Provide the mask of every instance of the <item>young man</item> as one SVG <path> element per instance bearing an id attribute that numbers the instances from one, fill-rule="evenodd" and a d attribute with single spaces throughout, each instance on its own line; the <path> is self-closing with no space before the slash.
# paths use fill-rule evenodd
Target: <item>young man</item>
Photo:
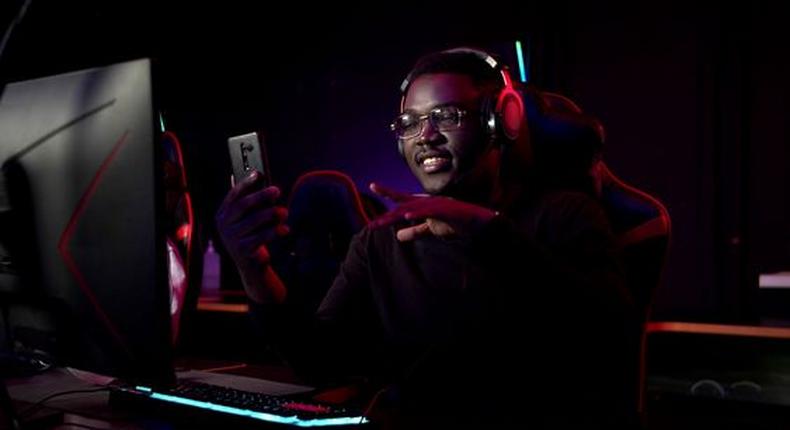
<path id="1" fill-rule="evenodd" d="M 531 170 L 529 132 L 522 101 L 505 68 L 485 52 L 463 48 L 432 54 L 420 59 L 404 83 L 400 113 L 392 124 L 400 152 L 428 195 L 410 196 L 373 183 L 370 190 L 399 203 L 397 208 L 370 223 L 355 236 L 338 274 L 315 314 L 314 336 L 307 337 L 313 356 L 303 362 L 322 374 L 359 374 L 386 388 L 375 406 L 392 407 L 404 426 L 458 423 L 492 426 L 531 423 L 552 427 L 579 422 L 588 427 L 621 425 L 631 419 L 635 397 L 631 360 L 636 360 L 632 301 L 625 291 L 621 269 L 605 215 L 593 199 L 584 194 L 543 189 Z M 275 317 L 288 307 L 288 286 L 270 265 L 266 244 L 287 232 L 285 209 L 274 205 L 279 191 L 273 187 L 260 190 L 252 176 L 232 189 L 217 214 L 218 229 L 237 265 L 251 300 L 266 305 L 258 312 Z"/>

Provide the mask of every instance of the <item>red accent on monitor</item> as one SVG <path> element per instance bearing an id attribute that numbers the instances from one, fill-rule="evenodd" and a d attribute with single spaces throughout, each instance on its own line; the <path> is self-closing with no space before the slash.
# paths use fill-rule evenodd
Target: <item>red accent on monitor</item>
<path id="1" fill-rule="evenodd" d="M 129 132 L 128 129 L 118 140 L 109 155 L 105 158 L 80 199 L 70 218 L 68 223 L 61 236 L 58 243 L 58 250 L 68 269 L 71 273 L 80 288 L 93 306 L 97 315 L 103 322 L 117 342 L 127 354 L 132 355 L 126 341 L 112 321 L 104 311 L 71 254 L 68 246 L 77 225 L 100 183 L 104 174 L 127 139 Z"/>

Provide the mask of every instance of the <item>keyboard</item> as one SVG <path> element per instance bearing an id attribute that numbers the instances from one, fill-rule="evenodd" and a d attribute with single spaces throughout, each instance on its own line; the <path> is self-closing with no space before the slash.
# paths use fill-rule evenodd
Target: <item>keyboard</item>
<path id="1" fill-rule="evenodd" d="M 144 386 L 115 386 L 111 394 L 111 400 L 114 404 L 138 409 L 142 408 L 152 412 L 165 412 L 168 416 L 178 419 L 185 417 L 202 426 L 210 425 L 209 420 L 217 419 L 216 424 L 225 427 L 234 423 L 240 426 L 262 428 L 296 428 L 303 427 L 341 429 L 364 426 L 370 422 L 360 412 L 347 408 L 315 402 L 298 400 L 292 396 L 278 396 L 246 391 L 194 381 L 180 381 L 175 387 L 164 389 L 156 389 Z"/>

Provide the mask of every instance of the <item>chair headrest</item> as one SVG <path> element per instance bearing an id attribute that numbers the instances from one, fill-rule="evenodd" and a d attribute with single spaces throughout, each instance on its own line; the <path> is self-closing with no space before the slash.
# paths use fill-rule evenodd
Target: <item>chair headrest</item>
<path id="1" fill-rule="evenodd" d="M 601 158 L 605 133 L 602 124 L 595 118 L 584 113 L 578 105 L 567 97 L 554 93 L 533 90 L 524 101 L 533 134 L 533 149 L 535 153 L 536 166 L 542 177 L 549 181 L 549 186 L 559 186 L 590 191 L 601 199 L 604 209 L 608 212 L 616 234 L 623 234 L 655 219 L 661 222 L 653 223 L 661 228 L 651 230 L 652 234 L 669 234 L 669 216 L 663 205 L 657 199 L 617 178 L 608 168 Z"/>
<path id="2" fill-rule="evenodd" d="M 524 100 L 531 136 L 536 169 L 541 178 L 551 187 L 568 187 L 587 190 L 592 188 L 590 171 L 596 160 L 600 158 L 603 145 L 603 128 L 595 118 L 583 113 L 579 107 L 569 99 L 557 94 L 532 90 L 525 92 Z"/>

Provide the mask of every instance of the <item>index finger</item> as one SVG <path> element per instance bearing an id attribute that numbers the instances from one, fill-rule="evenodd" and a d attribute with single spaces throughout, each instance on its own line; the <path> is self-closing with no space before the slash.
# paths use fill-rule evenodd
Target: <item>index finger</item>
<path id="1" fill-rule="evenodd" d="M 228 193 L 223 201 L 223 204 L 231 203 L 257 190 L 257 188 L 260 184 L 261 175 L 257 171 L 253 171 L 251 174 L 241 181 L 236 183 L 236 184 Z"/>

